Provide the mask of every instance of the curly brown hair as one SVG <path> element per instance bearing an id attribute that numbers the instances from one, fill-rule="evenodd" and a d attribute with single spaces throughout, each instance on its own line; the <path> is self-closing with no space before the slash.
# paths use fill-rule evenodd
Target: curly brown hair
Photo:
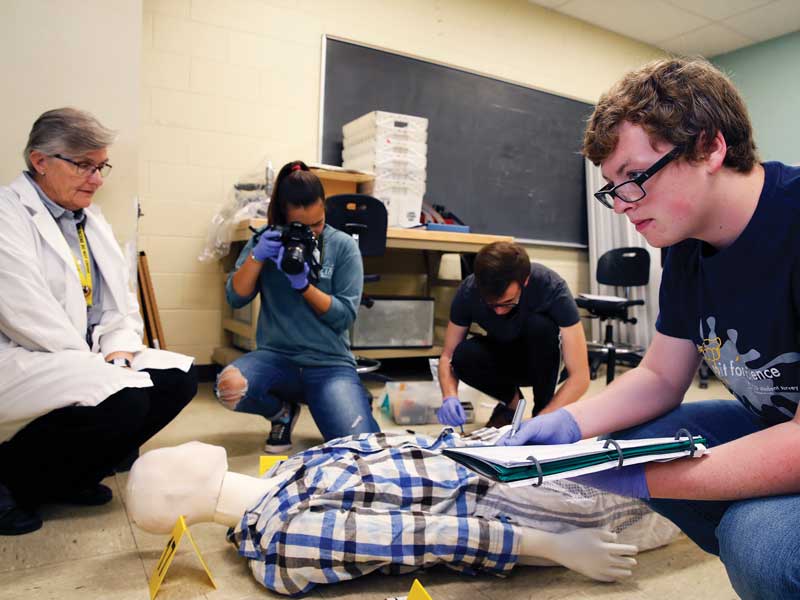
<path id="1" fill-rule="evenodd" d="M 597 166 L 614 151 L 618 140 L 618 126 L 625 121 L 641 126 L 653 141 L 664 141 L 683 148 L 683 157 L 690 162 L 698 161 L 709 149 L 717 132 L 721 132 L 727 144 L 724 166 L 747 174 L 758 161 L 749 115 L 743 100 L 730 79 L 705 59 L 672 58 L 653 61 L 627 74 L 602 96 L 588 121 L 584 136 L 583 154 Z"/>

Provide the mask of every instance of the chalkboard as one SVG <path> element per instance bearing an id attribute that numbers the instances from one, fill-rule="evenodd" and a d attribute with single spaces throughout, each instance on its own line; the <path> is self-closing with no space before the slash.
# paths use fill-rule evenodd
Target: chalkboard
<path id="1" fill-rule="evenodd" d="M 341 165 L 342 125 L 368 112 L 380 110 L 429 118 L 426 202 L 445 205 L 477 233 L 505 234 L 524 239 L 567 245 L 586 246 L 588 238 L 585 190 L 584 163 L 580 150 L 585 121 L 594 107 L 589 104 L 450 67 L 330 38 L 326 40 L 322 137 L 322 162 Z"/>

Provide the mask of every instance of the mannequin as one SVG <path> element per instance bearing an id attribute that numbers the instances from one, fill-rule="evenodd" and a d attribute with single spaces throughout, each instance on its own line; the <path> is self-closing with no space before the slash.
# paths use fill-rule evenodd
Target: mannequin
<path id="1" fill-rule="evenodd" d="M 283 546 L 276 551 L 269 539 L 269 534 L 259 531 L 260 546 L 252 545 L 248 530 L 268 519 L 267 498 L 273 499 L 294 480 L 299 467 L 311 472 L 314 452 L 329 451 L 332 444 L 347 443 L 352 438 L 342 438 L 293 457 L 271 470 L 266 477 L 261 479 L 228 471 L 225 448 L 196 442 L 150 451 L 137 460 L 131 471 L 127 486 L 127 503 L 132 520 L 140 528 L 153 533 L 169 534 L 179 515 L 184 515 L 187 524 L 212 521 L 232 528 L 227 536 L 251 562 L 254 575 L 260 582 L 274 591 L 290 594 L 306 591 L 316 584 L 330 581 L 318 573 L 309 574 L 308 560 L 298 570 L 298 582 L 272 582 L 256 571 L 287 571 L 293 577 L 290 559 L 286 569 L 269 569 L 277 554 L 283 555 Z M 556 533 L 514 523 L 510 527 L 516 540 L 510 560 L 501 569 L 507 572 L 514 564 L 548 566 L 562 565 L 599 581 L 615 581 L 631 575 L 638 546 L 616 542 L 617 534 L 603 529 L 580 527 Z M 429 566 L 439 563 L 455 568 L 439 551 L 441 522 L 436 521 L 424 564 L 416 563 L 412 566 Z M 363 574 L 394 563 L 392 559 L 376 566 L 374 557 L 365 556 L 362 561 L 371 563 L 368 569 L 350 563 L 333 581 L 359 576 L 354 570 L 361 568 Z M 381 522 L 370 522 L 367 528 L 363 521 L 357 525 L 377 544 L 384 533 L 393 541 L 398 536 L 396 531 L 380 531 Z M 661 545 L 674 537 L 674 529 L 662 529 L 656 542 L 644 541 L 646 547 Z M 438 514 L 429 518 L 447 520 L 460 526 L 473 518 Z M 452 461 L 439 455 L 425 456 L 424 466 L 433 468 L 440 459 L 449 468 Z M 479 563 L 460 570 L 475 572 L 479 570 L 500 571 Z M 283 535 L 293 535 L 286 524 L 278 524 L 278 528 Z M 315 531 L 313 525 L 304 524 L 299 528 L 302 534 Z M 317 504 L 316 510 L 306 510 L 303 515 L 323 512 Z M 370 434 L 364 437 L 389 438 L 388 434 Z M 358 551 L 348 559 L 359 564 Z M 528 498 L 538 487 L 524 490 Z M 377 454 L 366 454 L 365 458 L 373 459 Z M 398 505 L 389 509 L 404 512 Z M 470 534 L 468 545 L 475 543 Z M 652 512 L 649 517 L 661 519 Z M 531 503 L 537 502 L 535 492 Z"/>

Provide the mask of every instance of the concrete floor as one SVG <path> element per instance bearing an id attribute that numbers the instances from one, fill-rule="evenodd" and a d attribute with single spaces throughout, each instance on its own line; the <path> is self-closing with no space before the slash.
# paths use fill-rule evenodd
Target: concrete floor
<path id="1" fill-rule="evenodd" d="M 127 474 L 119 474 L 106 480 L 116 494 L 112 503 L 98 508 L 48 507 L 42 512 L 46 523 L 40 531 L 20 537 L 0 537 L 0 600 L 103 598 L 122 600 L 148 598 L 148 581 L 168 537 L 148 534 L 130 524 L 122 496 Z M 460 576 L 443 568 L 406 576 L 384 576 L 375 574 L 350 582 L 316 588 L 307 598 L 322 598 L 382 600 L 388 596 L 406 595 L 416 575 L 435 600 L 492 599 L 573 599 L 596 597 L 608 600 L 657 598 L 661 600 L 695 598 L 718 600 L 737 598 L 718 559 L 704 553 L 684 537 L 666 547 L 640 554 L 634 576 L 624 583 L 600 584 L 563 568 L 519 567 L 506 579 Z M 187 539 L 183 540 L 158 595 L 159 600 L 201 598 L 239 600 L 280 597 L 265 590 L 251 576 L 245 562 L 225 540 L 225 527 L 213 524 L 197 524 L 190 529 L 216 581 L 217 589 L 212 589 Z M 228 452 L 230 470 L 256 475 L 267 427 L 261 418 L 226 411 L 215 402 L 210 384 L 203 384 L 197 397 L 173 423 L 147 444 L 144 450 L 196 440 L 224 446 Z M 322 441 L 308 413 L 305 409 L 294 432 L 295 451 L 310 447 Z M 690 390 L 689 399 L 730 397 L 718 382 L 712 381 L 709 390 L 700 390 L 696 384 Z M 484 397 L 476 399 L 477 423 L 484 423 L 494 402 Z M 397 427 L 378 410 L 376 401 L 375 415 L 384 428 Z M 436 433 L 437 425 L 414 426 L 419 432 Z M 375 397 L 382 397 L 381 385 L 369 385 Z M 593 381 L 590 391 L 602 389 L 604 380 Z"/>

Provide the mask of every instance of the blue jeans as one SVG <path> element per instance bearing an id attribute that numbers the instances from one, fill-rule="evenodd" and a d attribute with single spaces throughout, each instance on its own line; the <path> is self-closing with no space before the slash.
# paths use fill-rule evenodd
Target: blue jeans
<path id="1" fill-rule="evenodd" d="M 705 551 L 719 556 L 725 566 L 733 588 L 744 599 L 780 599 L 800 597 L 800 525 L 800 494 L 733 501 L 700 501 L 653 499 L 648 502 L 652 509 L 674 522 L 681 530 Z M 615 434 L 611 437 L 625 439 L 673 436 L 678 429 L 685 428 L 693 435 L 703 435 L 712 447 L 766 428 L 764 423 L 735 400 L 711 400 L 685 403 L 660 418 Z M 742 477 L 758 476 L 750 473 L 742 473 Z"/>
<path id="2" fill-rule="evenodd" d="M 354 368 L 349 366 L 309 367 L 299 367 L 283 355 L 264 350 L 256 350 L 236 359 L 230 366 L 238 369 L 247 381 L 247 391 L 235 407 L 235 411 L 261 415 L 269 420 L 280 412 L 284 403 L 307 403 L 314 420 L 325 440 L 361 433 L 378 432 L 380 428 L 372 416 L 370 396 L 362 384 Z"/>

